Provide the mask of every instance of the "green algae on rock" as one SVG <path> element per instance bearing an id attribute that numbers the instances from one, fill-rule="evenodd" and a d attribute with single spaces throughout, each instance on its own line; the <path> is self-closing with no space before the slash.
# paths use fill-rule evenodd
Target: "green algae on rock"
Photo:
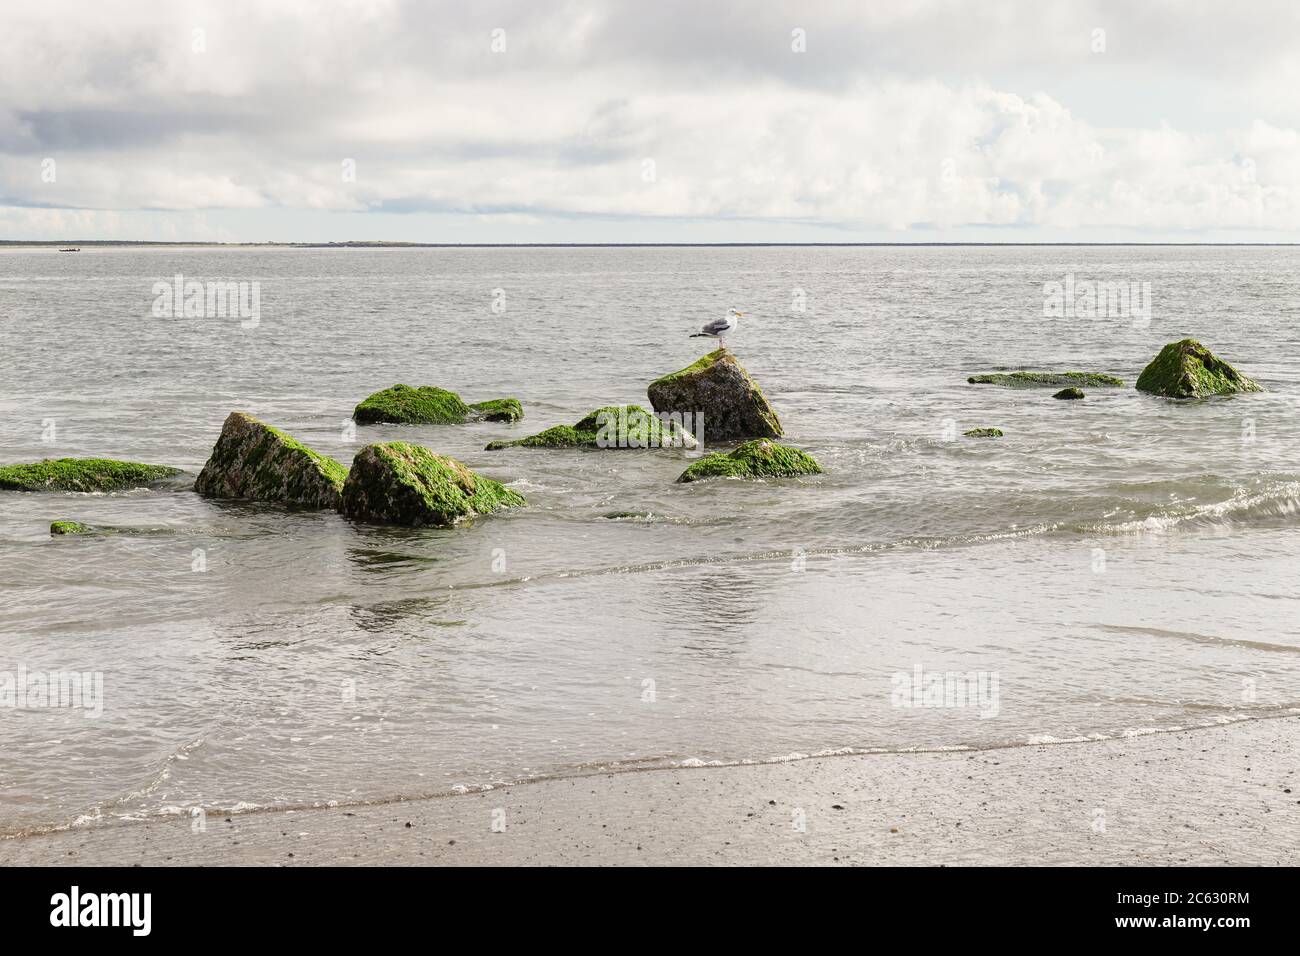
<path id="1" fill-rule="evenodd" d="M 964 437 L 984 438 L 1003 437 L 1004 433 L 1001 429 L 990 427 L 983 427 L 971 429 L 963 433 Z"/>
<path id="2" fill-rule="evenodd" d="M 1085 399 L 1086 395 L 1082 390 L 1076 387 L 1068 387 L 1057 392 L 1052 396 L 1054 399 L 1069 400 Z"/>
<path id="3" fill-rule="evenodd" d="M 471 411 L 478 419 L 495 422 L 513 422 L 521 420 L 524 416 L 522 405 L 516 398 L 503 398 L 474 403 L 469 406 Z"/>
<path id="4" fill-rule="evenodd" d="M 1213 354 L 1199 342 L 1190 338 L 1166 345 L 1140 375 L 1136 384 L 1137 390 L 1171 398 L 1194 398 L 1220 394 L 1263 391 L 1262 387 Z"/>
<path id="5" fill-rule="evenodd" d="M 342 494 L 339 511 L 346 516 L 360 521 L 420 527 L 424 525 L 449 526 L 462 519 L 488 514 L 502 508 L 525 505 L 525 498 L 500 483 L 477 474 L 455 459 L 438 455 L 424 447 L 404 442 L 390 442 L 366 446 L 356 455 Z"/>
<path id="6" fill-rule="evenodd" d="M 672 447 L 694 448 L 697 444 L 695 437 L 681 425 L 679 418 L 669 415 L 657 415 L 638 405 L 610 406 L 593 411 L 572 426 L 560 425 L 521 439 L 492 441 L 485 450 L 499 450 L 511 447 L 575 448 L 580 447 L 609 448 L 649 448 Z"/>
<path id="7" fill-rule="evenodd" d="M 459 424 L 480 420 L 513 422 L 523 418 L 522 404 L 515 398 L 495 399 L 470 405 L 464 402 L 457 393 L 432 386 L 412 386 L 397 384 L 371 395 L 355 407 L 353 419 L 362 424 L 386 423 L 401 424 Z"/>
<path id="8" fill-rule="evenodd" d="M 0 467 L 0 490 L 41 491 L 106 492 L 146 486 L 181 473 L 180 468 L 108 459 L 61 458 Z"/>
<path id="9" fill-rule="evenodd" d="M 105 533 L 109 530 L 74 521 L 66 520 L 60 520 L 50 523 L 50 535 L 83 535 Z"/>
<path id="10" fill-rule="evenodd" d="M 729 351 L 717 349 L 682 370 L 660 377 L 647 387 L 648 396 L 655 412 L 679 415 L 687 427 L 711 441 L 760 438 L 780 438 L 783 432 L 779 418 L 754 380 Z"/>
<path id="11" fill-rule="evenodd" d="M 471 410 L 456 393 L 430 386 L 413 387 L 402 384 L 396 384 L 371 395 L 356 406 L 352 417 L 359 423 L 438 424 L 459 424 L 465 421 Z"/>
<path id="12" fill-rule="evenodd" d="M 205 497 L 257 500 L 316 508 L 336 508 L 348 470 L 332 458 L 321 455 L 285 433 L 242 412 L 232 412 L 227 418 L 211 455 L 195 483 L 194 490 Z"/>
<path id="13" fill-rule="evenodd" d="M 780 445 L 766 439 L 758 439 L 744 442 L 731 452 L 712 454 L 690 465 L 676 481 L 682 484 L 710 478 L 745 478 L 788 477 L 822 473 L 823 469 L 810 455 L 796 448 Z"/>
<path id="14" fill-rule="evenodd" d="M 71 520 L 57 520 L 50 524 L 50 536 L 67 536 L 138 535 L 170 535 L 176 533 L 176 529 L 168 527 L 91 525 Z"/>
<path id="15" fill-rule="evenodd" d="M 1028 388 L 1062 386 L 1123 387 L 1125 382 L 1117 377 L 1101 373 L 1075 372 L 1051 372 L 1017 371 L 1008 373 L 994 373 L 971 376 L 967 380 L 969 384 L 989 384 L 1010 388 Z"/>

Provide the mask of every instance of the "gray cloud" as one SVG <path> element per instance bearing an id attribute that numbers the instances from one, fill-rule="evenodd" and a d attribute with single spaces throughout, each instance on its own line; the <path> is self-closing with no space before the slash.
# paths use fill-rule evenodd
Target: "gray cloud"
<path id="1" fill-rule="evenodd" d="M 510 217 L 512 238 L 527 239 L 527 222 L 621 219 L 805 223 L 837 230 L 1020 229 L 1030 238 L 1047 230 L 1120 229 L 1210 234 L 1225 229 L 1276 233 L 1300 226 L 1300 69 L 1293 52 L 1300 37 L 1300 7 L 1283 2 L 1069 2 L 919 0 L 885 4 L 622 2 L 546 4 L 493 0 L 475 4 L 386 0 L 184 3 L 150 7 L 116 0 L 56 0 L 0 13 L 0 195 L 10 196 L 0 230 L 23 230 L 25 210 L 295 210 Z M 793 30 L 806 31 L 806 53 L 792 50 Z M 493 30 L 503 30 L 504 51 L 493 52 Z M 58 169 L 53 181 L 41 175 L 46 159 Z"/>

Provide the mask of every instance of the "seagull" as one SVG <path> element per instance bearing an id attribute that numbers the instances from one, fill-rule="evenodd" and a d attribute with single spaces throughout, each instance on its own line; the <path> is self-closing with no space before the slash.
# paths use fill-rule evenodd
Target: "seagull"
<path id="1" fill-rule="evenodd" d="M 725 318 L 713 320 L 705 325 L 700 332 L 689 337 L 711 337 L 719 340 L 720 348 L 725 349 L 726 347 L 722 337 L 734 330 L 738 325 L 739 318 L 747 314 L 732 308 Z"/>

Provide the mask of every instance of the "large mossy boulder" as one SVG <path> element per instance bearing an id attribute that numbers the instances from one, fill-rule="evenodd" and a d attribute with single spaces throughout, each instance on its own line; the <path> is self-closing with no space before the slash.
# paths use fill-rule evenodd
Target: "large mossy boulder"
<path id="1" fill-rule="evenodd" d="M 981 438 L 1000 438 L 1005 435 L 1001 429 L 994 427 L 979 427 L 968 430 L 963 433 L 964 437 Z"/>
<path id="2" fill-rule="evenodd" d="M 555 426 L 523 439 L 493 441 L 486 446 L 486 450 L 498 450 L 511 447 L 579 448 L 623 448 L 696 447 L 696 438 L 670 418 L 663 419 L 638 405 L 608 406 L 594 411 L 572 425 Z"/>
<path id="3" fill-rule="evenodd" d="M 790 477 L 822 473 L 823 469 L 810 455 L 796 448 L 780 445 L 764 438 L 743 443 L 731 452 L 711 454 L 688 467 L 676 481 L 684 483 L 713 478 L 741 478 L 745 479 Z"/>
<path id="4" fill-rule="evenodd" d="M 1008 373 L 994 373 L 971 376 L 967 379 L 969 384 L 990 384 L 1001 387 L 1012 388 L 1026 388 L 1072 386 L 1105 387 L 1124 387 L 1124 381 L 1117 377 L 1101 373 L 1077 372 L 1055 372 L 1017 371 Z"/>
<path id="5" fill-rule="evenodd" d="M 1136 388 L 1141 391 L 1172 398 L 1195 398 L 1213 395 L 1264 391 L 1259 384 L 1243 375 L 1230 365 L 1217 357 L 1199 342 L 1189 338 L 1165 346 L 1151 363 L 1147 365 L 1137 380 Z"/>
<path id="6" fill-rule="evenodd" d="M 418 527 L 426 525 L 449 526 L 463 519 L 526 503 L 524 497 L 493 480 L 479 475 L 455 459 L 438 455 L 424 447 L 404 442 L 390 442 L 366 446 L 355 457 L 344 488 L 339 509 L 346 516 L 360 521 Z"/>
<path id="7" fill-rule="evenodd" d="M 648 397 L 655 412 L 693 416 L 681 419 L 700 434 L 701 429 L 695 424 L 702 415 L 702 433 L 710 443 L 744 439 L 782 437 L 783 431 L 779 418 L 756 383 L 729 351 L 718 349 L 679 371 L 657 379 L 648 386 Z"/>
<path id="8" fill-rule="evenodd" d="M 37 491 L 108 492 L 151 485 L 182 472 L 173 467 L 107 459 L 75 458 L 62 458 L 0 467 L 0 490 Z"/>
<path id="9" fill-rule="evenodd" d="M 517 399 L 510 398 L 498 399 L 472 404 L 465 403 L 457 393 L 432 386 L 412 386 L 397 384 L 371 395 L 355 407 L 353 419 L 362 424 L 386 423 L 401 424 L 461 424 L 471 421 L 517 421 L 523 418 L 523 407 Z"/>
<path id="10" fill-rule="evenodd" d="M 314 508 L 337 508 L 348 469 L 331 458 L 321 455 L 287 434 L 242 412 L 232 412 L 225 421 L 219 438 L 194 487 L 197 493 L 206 497 L 257 500 Z"/>

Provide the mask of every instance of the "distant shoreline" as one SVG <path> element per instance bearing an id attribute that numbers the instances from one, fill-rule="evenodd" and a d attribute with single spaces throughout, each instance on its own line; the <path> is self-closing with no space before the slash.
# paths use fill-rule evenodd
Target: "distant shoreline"
<path id="1" fill-rule="evenodd" d="M 1296 247 L 1299 243 L 1265 242 L 892 242 L 639 242 L 613 243 L 585 242 L 563 243 L 456 243 L 369 241 L 320 242 L 233 242 L 65 239 L 44 241 L 0 240 L 0 249 L 75 247 L 110 248 L 140 248 L 145 247 L 178 248 L 192 247 L 205 248 L 400 249 L 539 248 L 830 248 L 1039 247 L 1050 248 L 1095 247 L 1109 248 L 1122 247 L 1243 247 Z"/>

